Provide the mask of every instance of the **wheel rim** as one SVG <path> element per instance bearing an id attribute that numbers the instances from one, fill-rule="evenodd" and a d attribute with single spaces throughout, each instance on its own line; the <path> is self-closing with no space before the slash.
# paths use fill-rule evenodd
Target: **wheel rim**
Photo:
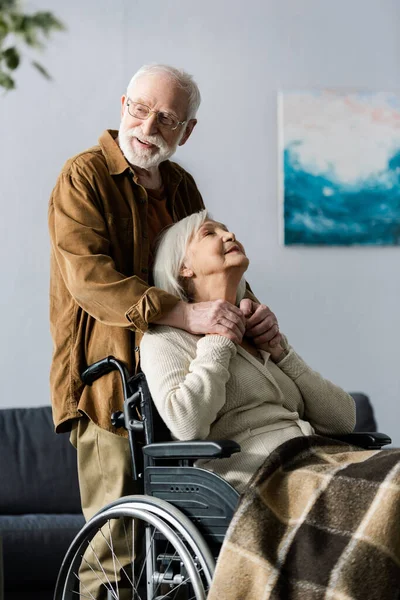
<path id="1" fill-rule="evenodd" d="M 118 501 L 103 510 L 116 506 L 120 507 L 125 506 L 136 506 L 140 505 L 141 509 L 157 515 L 165 521 L 182 535 L 187 537 L 186 542 L 191 548 L 193 552 L 198 558 L 209 586 L 210 586 L 215 570 L 215 560 L 206 542 L 198 530 L 186 515 L 185 515 L 176 507 L 162 499 L 144 495 L 122 498 Z"/>
<path id="2" fill-rule="evenodd" d="M 208 587 L 207 577 L 198 557 L 194 556 L 193 551 L 175 530 L 158 515 L 136 507 L 129 506 L 125 504 L 110 508 L 92 518 L 78 535 L 64 560 L 57 585 L 55 599 L 82 599 L 97 600 L 98 598 L 110 600 L 180 600 L 205 600 Z M 135 520 L 134 533 L 140 522 L 144 525 L 146 544 L 137 557 L 133 559 L 133 545 L 137 548 L 128 526 L 126 530 L 127 545 L 120 556 L 121 539 L 113 540 L 111 532 L 111 522 L 114 528 L 116 522 L 123 523 L 125 519 Z M 107 550 L 100 553 L 96 549 L 100 543 Z M 80 593 L 76 588 L 77 581 L 81 581 Z M 87 573 L 91 582 L 87 586 Z M 82 569 L 86 574 L 82 576 Z"/>

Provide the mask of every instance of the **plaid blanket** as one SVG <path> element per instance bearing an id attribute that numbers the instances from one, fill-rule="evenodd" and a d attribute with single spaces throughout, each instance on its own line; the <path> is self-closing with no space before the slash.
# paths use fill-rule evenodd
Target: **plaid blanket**
<path id="1" fill-rule="evenodd" d="M 363 450 L 318 436 L 293 439 L 280 446 L 266 461 L 253 478 L 241 500 L 230 526 L 218 560 L 214 579 L 207 600 L 394 600 L 400 598 L 400 449 L 377 451 Z"/>

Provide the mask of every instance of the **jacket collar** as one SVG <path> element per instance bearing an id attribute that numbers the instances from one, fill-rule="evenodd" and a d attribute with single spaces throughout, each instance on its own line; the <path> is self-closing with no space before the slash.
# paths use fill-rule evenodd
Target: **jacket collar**
<path id="1" fill-rule="evenodd" d="M 111 175 L 117 175 L 122 173 L 126 170 L 130 168 L 130 166 L 123 154 L 116 140 L 118 135 L 118 131 L 109 129 L 103 132 L 98 141 L 106 160 L 107 166 Z"/>

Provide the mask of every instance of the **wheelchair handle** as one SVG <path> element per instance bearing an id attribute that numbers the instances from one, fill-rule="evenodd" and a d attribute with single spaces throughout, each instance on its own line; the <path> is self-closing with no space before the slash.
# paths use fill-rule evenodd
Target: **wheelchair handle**
<path id="1" fill-rule="evenodd" d="M 89 366 L 82 372 L 81 377 L 82 381 L 87 385 L 91 385 L 98 379 L 104 375 L 118 368 L 113 361 L 117 360 L 112 356 L 108 356 L 108 357 L 96 362 Z"/>
<path id="2" fill-rule="evenodd" d="M 89 366 L 82 372 L 81 377 L 82 381 L 87 385 L 92 385 L 96 380 L 114 370 L 118 370 L 120 374 L 122 382 L 124 401 L 128 400 L 128 387 L 129 373 L 125 365 L 120 361 L 111 355 Z"/>
<path id="3" fill-rule="evenodd" d="M 142 419 L 137 420 L 136 409 L 141 400 L 141 394 L 140 390 L 134 391 L 129 384 L 130 376 L 127 368 L 124 363 L 113 356 L 109 356 L 96 362 L 86 368 L 81 375 L 82 382 L 90 386 L 98 379 L 114 370 L 118 370 L 120 374 L 123 388 L 124 406 L 124 411 L 118 411 L 111 416 L 111 422 L 114 427 L 118 428 L 122 426 L 128 429 L 129 435 L 128 434 L 132 461 L 132 475 L 135 482 L 138 478 L 136 465 L 137 463 L 137 452 L 134 440 L 135 434 L 144 430 L 144 424 Z"/>

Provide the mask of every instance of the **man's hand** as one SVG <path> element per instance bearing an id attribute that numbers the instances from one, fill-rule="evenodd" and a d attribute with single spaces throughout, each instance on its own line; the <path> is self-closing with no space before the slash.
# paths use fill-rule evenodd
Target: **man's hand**
<path id="1" fill-rule="evenodd" d="M 270 351 L 275 348 L 281 350 L 280 344 L 282 337 L 280 333 L 277 319 L 274 313 L 266 306 L 255 302 L 248 298 L 244 298 L 240 303 L 240 309 L 246 318 L 246 336 L 252 338 L 257 347 Z"/>
<path id="2" fill-rule="evenodd" d="M 229 302 L 221 300 L 202 302 L 192 304 L 181 301 L 166 315 L 157 321 L 158 324 L 164 324 L 180 328 L 194 334 L 218 334 L 226 337 L 236 343 L 240 344 L 245 332 L 245 318 L 241 310 Z"/>

